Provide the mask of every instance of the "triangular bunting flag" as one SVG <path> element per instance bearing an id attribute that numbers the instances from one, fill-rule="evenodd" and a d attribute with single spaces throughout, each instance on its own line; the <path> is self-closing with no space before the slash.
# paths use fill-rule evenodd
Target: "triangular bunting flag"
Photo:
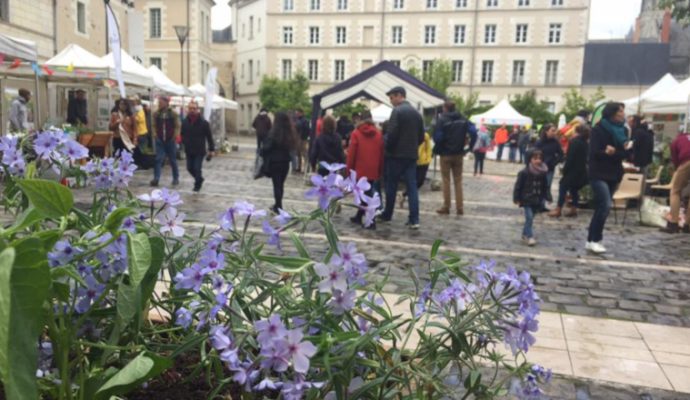
<path id="1" fill-rule="evenodd" d="M 50 69 L 48 66 L 44 65 L 45 66 L 42 66 L 43 71 L 48 75 L 51 76 L 54 74 L 54 70 Z"/>
<path id="2" fill-rule="evenodd" d="M 31 67 L 35 74 L 39 76 L 43 75 L 42 74 L 42 72 L 39 68 L 37 63 L 33 62 L 32 64 L 31 62 Z"/>
<path id="3" fill-rule="evenodd" d="M 74 70 L 74 66 L 71 62 L 68 67 L 64 70 L 67 72 L 73 72 Z"/>
<path id="4" fill-rule="evenodd" d="M 15 59 L 10 66 L 9 69 L 14 69 L 18 68 L 21 64 L 21 60 L 19 59 Z"/>

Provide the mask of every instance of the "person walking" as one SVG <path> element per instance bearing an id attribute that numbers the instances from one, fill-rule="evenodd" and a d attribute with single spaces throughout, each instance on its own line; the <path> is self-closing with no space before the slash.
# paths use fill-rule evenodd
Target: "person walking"
<path id="1" fill-rule="evenodd" d="M 520 133 L 518 127 L 514 125 L 513 130 L 509 136 L 508 140 L 509 152 L 509 163 L 516 163 L 517 161 L 518 145 Z"/>
<path id="2" fill-rule="evenodd" d="M 514 188 L 513 195 L 513 200 L 516 205 L 524 209 L 525 220 L 523 228 L 522 237 L 523 242 L 529 246 L 535 246 L 536 242 L 533 231 L 533 224 L 534 216 L 542 210 L 542 205 L 545 201 L 552 202 L 551 194 L 548 190 L 546 175 L 549 169 L 543 161 L 543 153 L 539 150 L 535 150 L 530 155 L 529 165 L 519 172 Z"/>
<path id="3" fill-rule="evenodd" d="M 415 230 L 419 229 L 419 201 L 416 178 L 416 163 L 418 156 L 418 148 L 424 141 L 424 122 L 421 115 L 406 99 L 406 90 L 398 85 L 387 92 L 390 101 L 394 108 L 390 117 L 385 140 L 385 179 L 386 204 L 379 221 L 386 222 L 391 221 L 395 206 L 398 182 L 403 178 L 407 187 L 409 203 L 409 214 L 407 224 L 408 228 Z"/>
<path id="4" fill-rule="evenodd" d="M 584 124 L 578 126 L 568 145 L 568 150 L 562 172 L 562 177 L 559 183 L 559 193 L 556 207 L 547 215 L 554 218 L 560 217 L 566 201 L 566 195 L 569 193 L 571 197 L 571 204 L 569 210 L 563 215 L 566 217 L 576 217 L 579 204 L 579 190 L 588 184 L 587 171 L 588 143 L 590 134 L 590 129 L 588 125 Z"/>
<path id="5" fill-rule="evenodd" d="M 284 185 L 289 172 L 291 159 L 291 153 L 295 151 L 298 145 L 299 138 L 292 122 L 287 113 L 279 112 L 275 114 L 274 122 L 267 136 L 261 144 L 261 155 L 268 164 L 268 173 L 272 180 L 274 199 L 274 204 L 270 209 L 277 215 L 283 207 L 282 203 L 284 192 Z"/>
<path id="6" fill-rule="evenodd" d="M 497 153 L 497 161 L 501 163 L 504 148 L 506 143 L 508 142 L 509 134 L 504 123 L 500 128 L 495 131 L 494 140 L 498 148 Z"/>
<path id="7" fill-rule="evenodd" d="M 347 170 L 356 172 L 358 179 L 365 177 L 370 185 L 370 189 L 364 193 L 369 197 L 373 196 L 377 183 L 380 179 L 383 170 L 384 142 L 382 133 L 376 127 L 372 119 L 370 111 L 363 111 L 361 117 L 362 121 L 352 133 L 347 153 Z M 359 209 L 354 217 L 350 219 L 354 224 L 363 225 L 364 210 Z M 375 223 L 368 228 L 375 229 Z"/>
<path id="8" fill-rule="evenodd" d="M 632 132 L 631 139 L 633 143 L 632 156 L 632 161 L 635 166 L 639 168 L 641 173 L 646 179 L 648 165 L 652 163 L 653 159 L 654 145 L 654 133 L 649 129 L 648 124 L 644 122 L 642 117 L 638 115 L 634 115 L 628 119 L 628 123 Z"/>
<path id="9" fill-rule="evenodd" d="M 419 191 L 425 182 L 429 167 L 433 159 L 433 148 L 430 134 L 425 132 L 424 141 L 418 148 L 418 157 L 416 167 L 416 175 L 417 191 L 419 194 Z M 400 208 L 404 208 L 408 195 L 407 187 L 401 197 Z"/>
<path id="10" fill-rule="evenodd" d="M 207 144 L 208 146 L 208 157 L 213 157 L 215 154 L 215 146 L 211 130 L 210 125 L 199 112 L 199 107 L 197 101 L 192 101 L 188 104 L 187 111 L 187 115 L 182 123 L 181 130 L 181 136 L 186 155 L 187 170 L 194 179 L 193 192 L 199 192 L 204 181 L 202 173 L 202 168 L 204 159 L 207 153 Z"/>
<path id="11" fill-rule="evenodd" d="M 336 122 L 333 116 L 327 116 L 323 118 L 322 129 L 322 134 L 316 139 L 310 159 L 311 163 L 316 166 L 318 173 L 323 176 L 329 175 L 329 171 L 319 164 L 323 162 L 330 164 L 337 163 L 345 163 L 345 156 L 340 136 L 336 133 Z"/>
<path id="12" fill-rule="evenodd" d="M 297 173 L 306 172 L 309 158 L 308 149 L 309 145 L 310 133 L 309 121 L 305 117 L 302 109 L 296 109 L 296 120 L 295 127 L 300 140 L 298 147 L 298 163 L 296 171 Z"/>
<path id="13" fill-rule="evenodd" d="M 536 144 L 534 148 L 541 150 L 543 156 L 543 160 L 548 169 L 547 176 L 548 191 L 551 192 L 551 187 L 555 171 L 557 165 L 562 162 L 564 155 L 561 145 L 557 138 L 557 129 L 555 125 L 551 124 L 545 124 L 542 129 L 540 139 Z M 549 211 L 545 209 L 542 211 Z"/>
<path id="14" fill-rule="evenodd" d="M 491 139 L 486 128 L 483 124 L 479 129 L 478 137 L 474 146 L 473 145 L 474 163 L 474 176 L 481 175 L 483 175 L 484 162 L 486 157 L 486 154 L 491 146 Z"/>
<path id="15" fill-rule="evenodd" d="M 259 149 L 261 144 L 267 138 L 268 134 L 272 127 L 272 123 L 270 117 L 268 116 L 268 112 L 266 108 L 261 108 L 259 114 L 255 118 L 252 124 L 252 126 L 255 130 L 257 141 L 257 149 Z"/>
<path id="16" fill-rule="evenodd" d="M 336 130 L 342 141 L 344 147 L 346 148 L 348 145 L 351 133 L 355 129 L 355 125 L 351 122 L 347 115 L 342 115 L 337 122 L 337 126 Z"/>
<path id="17" fill-rule="evenodd" d="M 660 229 L 664 232 L 673 234 L 681 231 L 679 224 L 679 218 L 681 203 L 681 194 L 683 190 L 690 182 L 690 134 L 686 132 L 678 135 L 671 144 L 671 156 L 672 162 L 675 168 L 675 172 L 672 181 L 672 186 L 670 194 L 670 219 L 667 223 L 667 228 Z M 681 232 L 690 233 L 690 203 L 686 207 L 685 223 Z"/>
<path id="18" fill-rule="evenodd" d="M 158 98 L 158 108 L 153 117 L 153 131 L 156 136 L 155 141 L 155 147 L 156 157 L 154 167 L 154 178 L 149 184 L 154 187 L 158 186 L 161 174 L 161 170 L 164 160 L 167 158 L 171 166 L 173 179 L 172 185 L 176 187 L 179 183 L 179 173 L 176 156 L 177 146 L 176 140 L 180 133 L 180 119 L 177 113 L 169 107 L 169 98 L 162 96 Z"/>
<path id="19" fill-rule="evenodd" d="M 456 110 L 454 101 L 446 100 L 443 106 L 443 112 L 439 118 L 434 136 L 435 147 L 434 152 L 440 156 L 440 163 L 442 179 L 443 206 L 436 211 L 439 215 L 449 215 L 451 205 L 451 175 L 455 191 L 455 203 L 457 215 L 464 215 L 464 209 L 462 178 L 464 157 L 467 148 L 473 149 L 477 140 L 477 134 L 474 125 Z"/>
<path id="20" fill-rule="evenodd" d="M 625 119 L 625 104 L 616 102 L 608 102 L 602 112 L 602 119 L 592 130 L 589 148 L 589 175 L 590 185 L 592 189 L 594 212 L 589 225 L 586 250 L 596 254 L 601 254 L 607 251 L 602 244 L 604 228 L 612 205 L 612 198 L 622 179 L 624 172 L 622 163 L 628 154 L 631 146 L 624 123 Z"/>
<path id="21" fill-rule="evenodd" d="M 526 162 L 526 153 L 527 149 L 530 139 L 530 135 L 526 128 L 522 127 L 520 130 L 518 138 L 518 147 L 519 163 L 521 164 Z"/>
<path id="22" fill-rule="evenodd" d="M 74 93 L 73 97 L 69 99 L 68 106 L 67 117 L 66 121 L 70 124 L 74 126 L 78 126 L 82 125 L 84 126 L 88 124 L 88 117 L 87 102 L 85 96 L 86 92 L 82 89 L 77 89 Z"/>
<path id="23" fill-rule="evenodd" d="M 138 142 L 138 137 L 136 133 L 136 123 L 129 101 L 125 98 L 121 98 L 116 101 L 115 105 L 111 111 L 111 117 L 109 125 L 109 129 L 113 132 L 113 138 L 112 140 L 114 153 L 119 153 L 123 151 L 133 152 Z"/>
<path id="24" fill-rule="evenodd" d="M 28 89 L 21 88 L 18 92 L 18 96 L 14 99 L 12 101 L 10 105 L 9 117 L 10 127 L 10 132 L 27 132 L 29 128 L 28 123 L 28 107 L 27 105 L 31 98 L 31 93 Z"/>

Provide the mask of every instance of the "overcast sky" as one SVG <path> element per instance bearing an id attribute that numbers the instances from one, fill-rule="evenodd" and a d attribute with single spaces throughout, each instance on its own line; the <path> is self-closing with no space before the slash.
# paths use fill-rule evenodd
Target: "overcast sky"
<path id="1" fill-rule="evenodd" d="M 591 0 L 592 5 L 589 32 L 589 39 L 608 39 L 624 37 L 628 33 L 640 11 L 641 0 Z M 213 29 L 221 29 L 230 24 L 230 9 L 227 5 L 227 0 L 214 0 L 218 4 L 213 8 L 212 21 Z"/>

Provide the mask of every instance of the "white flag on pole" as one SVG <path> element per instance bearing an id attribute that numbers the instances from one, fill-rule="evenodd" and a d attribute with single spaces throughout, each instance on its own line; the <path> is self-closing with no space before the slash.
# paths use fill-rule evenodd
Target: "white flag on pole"
<path id="1" fill-rule="evenodd" d="M 122 75 L 121 45 L 119 27 L 115 16 L 109 4 L 106 7 L 107 21 L 107 25 L 109 45 L 113 55 L 113 57 L 120 94 L 122 98 L 126 97 L 125 87 Z"/>
<path id="2" fill-rule="evenodd" d="M 214 67 L 209 70 L 207 74 L 205 85 L 206 91 L 204 113 L 204 117 L 207 121 L 210 119 L 213 102 L 216 90 L 217 68 Z"/>

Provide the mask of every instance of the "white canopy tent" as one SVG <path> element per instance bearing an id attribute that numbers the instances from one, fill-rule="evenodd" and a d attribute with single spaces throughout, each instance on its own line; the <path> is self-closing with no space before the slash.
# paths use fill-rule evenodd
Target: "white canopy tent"
<path id="1" fill-rule="evenodd" d="M 176 84 L 169 78 L 155 65 L 151 65 L 148 69 L 153 78 L 155 87 L 160 90 L 167 93 L 180 96 L 188 94 L 189 92 L 184 86 Z"/>
<path id="2" fill-rule="evenodd" d="M 371 112 L 373 121 L 379 123 L 387 121 L 389 119 L 392 112 L 392 108 L 385 104 L 381 104 L 371 110 Z"/>
<path id="3" fill-rule="evenodd" d="M 0 34 L 0 53 L 9 58 L 16 58 L 28 61 L 37 61 L 37 48 L 36 43 L 28 40 L 16 38 L 11 36 Z"/>
<path id="4" fill-rule="evenodd" d="M 500 125 L 504 124 L 509 125 L 517 125 L 521 126 L 533 124 L 532 118 L 521 115 L 512 107 L 507 99 L 505 99 L 500 101 L 497 105 L 483 114 L 475 115 L 470 118 L 475 124 L 488 125 Z"/>
<path id="5" fill-rule="evenodd" d="M 679 85 L 679 83 L 669 72 L 658 81 L 639 96 L 628 99 L 623 102 L 626 105 L 626 109 L 635 110 L 636 113 L 638 109 L 645 111 L 649 99 L 652 99 L 665 93 L 674 91 Z"/>
<path id="6" fill-rule="evenodd" d="M 154 87 L 155 83 L 152 75 L 147 69 L 132 58 L 125 50 L 121 50 L 121 62 L 123 79 L 126 84 L 143 87 L 148 89 Z M 114 58 L 112 52 L 102 58 L 108 68 L 108 74 L 110 79 L 116 79 L 116 75 Z"/>
<path id="7" fill-rule="evenodd" d="M 644 111 L 652 113 L 659 113 L 680 114 L 688 112 L 688 105 L 690 101 L 690 77 L 675 87 L 660 94 L 650 98 L 644 101 L 645 107 Z"/>
<path id="8" fill-rule="evenodd" d="M 192 99 L 196 100 L 200 107 L 205 107 L 205 103 L 206 87 L 198 83 L 189 87 L 188 89 L 192 96 L 185 98 L 181 96 L 175 96 L 171 98 L 171 104 L 178 106 L 184 106 L 186 101 L 187 102 Z M 212 109 L 222 109 L 237 110 L 238 106 L 237 102 L 222 97 L 214 93 Z"/>
<path id="9" fill-rule="evenodd" d="M 102 58 L 95 55 L 75 44 L 70 44 L 59 53 L 44 64 L 50 67 L 56 67 L 75 68 L 89 72 L 107 74 L 108 70 L 108 65 Z"/>

